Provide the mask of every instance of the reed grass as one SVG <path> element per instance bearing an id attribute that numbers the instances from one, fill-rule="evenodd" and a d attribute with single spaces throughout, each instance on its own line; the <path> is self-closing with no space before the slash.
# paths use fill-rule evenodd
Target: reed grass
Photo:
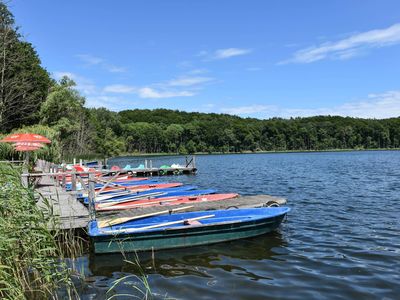
<path id="1" fill-rule="evenodd" d="M 38 208 L 33 189 L 29 187 L 24 187 L 21 182 L 20 170 L 8 164 L 0 163 L 0 299 L 57 299 L 56 290 L 60 288 L 66 288 L 71 299 L 76 296 L 71 279 L 71 269 L 63 262 L 63 258 L 72 255 L 79 255 L 80 248 L 79 243 L 73 244 L 73 250 L 70 245 L 66 250 L 64 245 L 69 245 L 65 240 L 71 241 L 71 235 L 60 236 L 60 231 L 52 230 L 50 224 L 57 224 L 57 219 L 53 215 L 51 206 L 47 201 L 44 208 Z"/>
<path id="2" fill-rule="evenodd" d="M 137 252 L 133 252 L 134 256 L 133 260 L 128 258 L 126 254 L 120 241 L 114 241 L 119 243 L 120 251 L 124 262 L 130 265 L 135 267 L 139 275 L 133 274 L 124 276 L 119 279 L 114 281 L 112 285 L 107 292 L 107 300 L 117 299 L 121 297 L 127 297 L 145 300 L 150 300 L 154 298 L 154 296 L 151 290 L 151 287 L 148 281 L 148 276 L 145 271 L 141 265 Z M 137 293 L 137 295 L 133 294 L 127 294 L 115 293 L 115 291 L 119 285 L 123 285 L 122 284 L 131 286 Z"/>

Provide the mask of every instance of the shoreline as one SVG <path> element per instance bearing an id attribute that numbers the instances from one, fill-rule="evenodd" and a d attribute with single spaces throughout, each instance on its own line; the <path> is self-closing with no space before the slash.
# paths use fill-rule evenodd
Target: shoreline
<path id="1" fill-rule="evenodd" d="M 202 155 L 206 156 L 207 155 L 225 155 L 248 154 L 275 154 L 298 153 L 326 153 L 333 152 L 331 153 L 340 152 L 361 152 L 384 151 L 400 151 L 400 148 L 376 148 L 372 149 L 338 149 L 316 150 L 280 150 L 262 151 L 258 151 L 228 152 L 197 152 L 189 154 L 175 153 L 126 153 L 119 156 L 107 158 L 109 159 L 113 159 L 125 157 L 147 157 L 178 156 L 185 156 Z"/>

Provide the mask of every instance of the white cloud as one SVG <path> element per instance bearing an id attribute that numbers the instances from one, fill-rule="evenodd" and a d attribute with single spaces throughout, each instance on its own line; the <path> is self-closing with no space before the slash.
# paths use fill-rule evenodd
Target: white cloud
<path id="1" fill-rule="evenodd" d="M 76 83 L 76 89 L 83 93 L 83 94 L 87 96 L 90 95 L 97 93 L 97 88 L 93 82 L 89 79 L 87 78 L 71 72 L 68 72 L 58 71 L 53 73 L 53 77 L 54 76 L 56 80 L 60 80 L 62 77 L 66 76 L 71 79 Z"/>
<path id="2" fill-rule="evenodd" d="M 213 80 L 213 78 L 207 77 L 197 77 L 184 76 L 177 78 L 169 81 L 168 80 L 167 85 L 172 86 L 189 86 L 198 85 L 204 83 L 209 82 Z"/>
<path id="3" fill-rule="evenodd" d="M 135 87 L 126 85 L 118 84 L 114 84 L 116 85 L 109 85 L 104 87 L 103 91 L 106 93 L 118 93 L 127 94 L 135 92 L 137 90 Z"/>
<path id="4" fill-rule="evenodd" d="M 164 98 L 185 97 L 195 96 L 195 93 L 191 91 L 176 91 L 160 90 L 158 91 L 152 88 L 148 87 L 144 87 L 137 90 L 139 97 L 144 98 L 152 98 L 157 99 Z"/>
<path id="5" fill-rule="evenodd" d="M 120 73 L 125 72 L 128 70 L 124 67 L 116 66 L 107 62 L 105 59 L 91 55 L 92 54 L 79 54 L 75 56 L 78 57 L 81 61 L 90 66 L 94 66 L 96 65 L 112 73 Z"/>
<path id="6" fill-rule="evenodd" d="M 350 37 L 334 42 L 327 42 L 320 45 L 302 49 L 294 53 L 293 57 L 290 59 L 279 63 L 281 64 L 294 63 L 309 63 L 325 59 L 348 59 L 361 54 L 362 53 L 371 48 L 378 48 L 392 45 L 400 43 L 400 22 L 389 27 L 382 29 L 377 29 L 351 35 Z"/>
<path id="7" fill-rule="evenodd" d="M 213 59 L 224 59 L 236 56 L 245 55 L 251 53 L 252 51 L 253 50 L 249 49 L 231 48 L 226 48 L 228 49 L 222 49 L 216 50 L 213 56 Z"/>
<path id="8" fill-rule="evenodd" d="M 191 91 L 178 91 L 165 89 L 157 90 L 151 87 L 141 87 L 139 88 L 131 86 L 125 85 L 115 84 L 117 85 L 112 85 L 106 86 L 103 90 L 104 93 L 127 94 L 137 94 L 141 98 L 149 98 L 158 99 L 165 98 L 184 97 L 188 97 L 193 96 L 196 94 Z"/>
<path id="9" fill-rule="evenodd" d="M 201 57 L 203 57 L 203 61 L 218 60 L 226 59 L 229 58 L 248 54 L 252 52 L 252 49 L 236 48 L 226 48 L 224 49 L 219 49 L 213 52 L 204 51 L 204 50 L 196 54 L 196 56 Z"/>
<path id="10" fill-rule="evenodd" d="M 105 61 L 101 58 L 88 54 L 80 54 L 76 55 L 80 60 L 87 64 L 92 65 L 97 65 L 104 62 Z"/>
<path id="11" fill-rule="evenodd" d="M 400 116 L 400 90 L 395 91 L 388 91 L 384 93 L 367 95 L 369 96 L 362 101 L 348 102 L 340 105 L 329 107 L 312 108 L 308 109 L 300 108 L 288 108 L 271 105 L 253 105 L 237 107 L 225 108 L 221 109 L 221 112 L 231 114 L 245 116 L 263 113 L 263 118 L 276 117 L 282 117 L 286 118 L 293 117 L 304 117 L 320 115 L 333 115 L 363 118 L 371 118 L 382 119 Z"/>

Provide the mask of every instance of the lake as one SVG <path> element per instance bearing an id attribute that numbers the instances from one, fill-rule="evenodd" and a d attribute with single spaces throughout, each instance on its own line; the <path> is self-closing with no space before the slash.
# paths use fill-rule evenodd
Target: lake
<path id="1" fill-rule="evenodd" d="M 237 192 L 244 195 L 267 194 L 286 197 L 292 210 L 277 232 L 253 238 L 201 247 L 155 252 L 154 257 L 149 253 L 139 255 L 142 271 L 132 263 L 124 262 L 122 255 L 87 255 L 78 259 L 85 274 L 92 277 L 90 284 L 80 292 L 83 299 L 103 299 L 107 290 L 115 280 L 128 275 L 134 275 L 117 285 L 115 292 L 141 296 L 135 288 L 143 286 L 138 279 L 145 272 L 151 290 L 156 299 L 351 299 L 398 299 L 400 290 L 400 151 L 364 151 L 358 152 L 291 153 L 222 155 L 210 155 L 196 156 L 198 175 L 160 177 L 161 181 L 177 181 L 205 188 L 215 188 L 222 192 Z M 183 162 L 183 157 L 153 157 L 153 166 Z M 116 158 L 108 163 L 123 166 L 128 163 L 133 166 L 143 162 L 144 158 Z M 127 259 L 136 260 L 135 255 L 129 255 Z"/>

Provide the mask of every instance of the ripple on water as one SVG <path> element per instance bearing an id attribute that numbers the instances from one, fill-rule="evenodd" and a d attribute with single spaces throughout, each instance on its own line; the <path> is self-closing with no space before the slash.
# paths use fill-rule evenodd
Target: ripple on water
<path id="1" fill-rule="evenodd" d="M 398 215 L 400 208 L 400 151 L 373 152 L 264 154 L 251 155 L 197 156 L 199 172 L 197 176 L 163 177 L 159 180 L 179 181 L 205 188 L 213 187 L 222 192 L 238 192 L 242 194 L 269 194 L 287 197 L 291 210 L 287 220 L 277 232 L 254 238 L 221 244 L 155 253 L 155 262 L 148 253 L 140 255 L 141 263 L 146 271 L 149 282 L 156 299 L 174 298 L 179 299 L 341 299 L 397 299 L 400 292 L 400 223 Z M 115 280 L 123 275 L 134 274 L 140 276 L 138 269 L 126 263 L 117 254 L 87 257 L 86 273 L 95 277 L 100 276 L 82 295 L 88 295 L 89 299 L 103 299 L 105 286 L 109 287 Z M 133 284 L 140 284 L 137 278 L 119 288 L 119 292 L 136 293 Z M 152 165 L 181 162 L 183 158 L 169 157 L 155 160 Z M 120 158 L 111 163 L 123 166 L 130 162 L 130 158 Z"/>

